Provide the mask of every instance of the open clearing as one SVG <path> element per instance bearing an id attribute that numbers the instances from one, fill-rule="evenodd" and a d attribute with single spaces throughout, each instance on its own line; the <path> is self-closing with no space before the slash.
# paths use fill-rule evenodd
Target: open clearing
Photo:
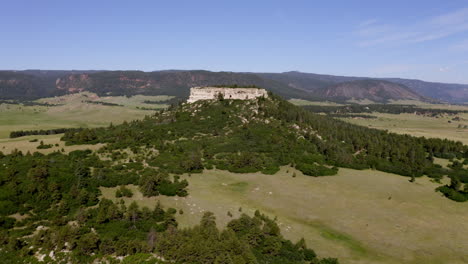
<path id="1" fill-rule="evenodd" d="M 153 207 L 159 199 L 164 206 L 182 209 L 184 213 L 177 216 L 178 220 L 182 227 L 196 225 L 205 210 L 214 212 L 220 226 L 224 225 L 231 219 L 227 214 L 228 210 L 236 217 L 242 212 L 252 214 L 257 209 L 271 216 L 277 216 L 284 236 L 295 241 L 302 237 L 322 256 L 337 256 L 342 263 L 441 263 L 468 263 L 468 211 L 465 204 L 452 201 L 433 191 L 438 185 L 425 178 L 418 178 L 416 183 L 410 183 L 406 177 L 375 171 L 360 171 L 342 168 L 337 176 L 321 177 L 316 178 L 305 176 L 291 168 L 284 168 L 275 175 L 264 175 L 260 173 L 238 174 L 215 170 L 206 171 L 202 174 L 194 174 L 190 177 L 183 176 L 189 180 L 189 197 L 143 197 L 137 190 L 136 186 L 129 186 L 135 193 L 134 198 L 125 198 L 127 203 L 135 199 L 140 205 Z M 115 200 L 115 188 L 102 188 L 103 196 Z M 298 177 L 291 177 L 294 171 Z"/>
<path id="2" fill-rule="evenodd" d="M 76 150 L 84 150 L 88 149 L 93 150 L 97 150 L 105 145 L 104 144 L 86 145 L 77 145 L 65 146 L 65 142 L 61 141 L 60 139 L 64 134 L 57 134 L 55 135 L 27 136 L 18 138 L 10 139 L 0 139 L 0 151 L 6 154 L 10 153 L 16 149 L 22 151 L 24 154 L 28 152 L 32 153 L 37 151 L 41 153 L 46 154 L 56 151 L 62 151 L 62 149 L 66 153 Z M 50 144 L 54 147 L 47 149 L 37 149 L 37 148 L 42 140 L 44 144 Z M 29 142 L 33 139 L 37 139 L 37 142 Z"/>

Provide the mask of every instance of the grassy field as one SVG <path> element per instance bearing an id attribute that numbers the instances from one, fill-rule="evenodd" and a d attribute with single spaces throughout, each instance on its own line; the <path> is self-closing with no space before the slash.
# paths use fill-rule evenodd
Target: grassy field
<path id="1" fill-rule="evenodd" d="M 181 208 L 184 213 L 178 215 L 178 220 L 183 227 L 197 224 L 204 211 L 214 211 L 220 226 L 224 225 L 232 218 L 227 215 L 228 210 L 236 217 L 240 214 L 239 207 L 245 213 L 252 214 L 257 208 L 271 216 L 276 216 L 285 237 L 294 240 L 304 237 L 309 245 L 322 256 L 335 256 L 340 258 L 341 263 L 430 263 L 468 263 L 468 211 L 465 204 L 450 201 L 433 190 L 438 185 L 425 178 L 418 178 L 415 183 L 410 183 L 406 177 L 375 171 L 359 171 L 342 168 L 337 176 L 313 178 L 305 176 L 291 168 L 283 168 L 275 175 L 264 175 L 260 173 L 246 174 L 237 174 L 224 171 L 212 170 L 186 177 L 189 181 L 189 196 L 185 198 L 175 197 L 143 197 L 134 185 L 129 187 L 135 191 L 134 198 L 125 198 L 127 203 L 135 199 L 140 205 L 152 207 L 158 200 L 167 207 Z M 115 188 L 102 188 L 103 196 L 115 200 Z M 298 177 L 291 177 L 294 171 Z"/>
<path id="2" fill-rule="evenodd" d="M 11 153 L 14 149 L 20 150 L 24 153 L 28 152 L 32 153 L 37 151 L 46 154 L 56 151 L 62 151 L 62 148 L 65 153 L 76 150 L 86 150 L 84 149 L 96 150 L 104 146 L 104 144 L 86 145 L 79 145 L 65 146 L 64 142 L 59 140 L 64 134 L 59 134 L 55 135 L 29 136 L 11 139 L 7 138 L 0 139 L 0 151 L 4 153 Z M 54 147 L 47 149 L 37 149 L 40 143 L 41 140 L 46 144 L 52 144 Z M 38 142 L 29 142 L 33 139 L 38 139 Z"/>
<path id="3" fill-rule="evenodd" d="M 437 118 L 412 114 L 392 114 L 374 113 L 370 114 L 378 118 L 375 119 L 351 118 L 341 118 L 346 121 L 355 124 L 374 128 L 387 130 L 393 132 L 403 134 L 409 134 L 415 136 L 422 136 L 436 138 L 445 138 L 463 142 L 464 144 L 468 144 L 468 129 L 458 128 L 458 125 L 468 125 L 468 114 L 464 113 L 457 115 L 463 120 L 459 121 L 452 121 L 453 116 L 445 116 Z"/>
<path id="4" fill-rule="evenodd" d="M 58 144 L 61 146 L 40 151 L 46 153 L 56 150 L 60 150 L 63 146 L 66 152 L 67 151 L 89 147 L 93 149 L 99 146 L 64 147 L 63 142 L 59 142 L 61 135 L 39 136 L 31 136 L 12 139 L 8 138 L 11 131 L 22 130 L 32 130 L 81 127 L 94 127 L 107 126 L 111 123 L 118 124 L 123 122 L 142 118 L 146 115 L 150 115 L 153 111 L 137 109 L 137 107 L 144 107 L 154 109 L 158 109 L 168 107 L 165 103 L 157 104 L 145 104 L 144 101 L 162 102 L 171 98 L 167 96 L 136 96 L 128 98 L 126 97 L 105 97 L 101 98 L 91 93 L 78 93 L 59 97 L 39 99 L 38 102 L 52 104 L 57 106 L 28 106 L 9 104 L 0 104 L 0 151 L 7 153 L 16 148 L 25 151 L 35 151 L 39 142 L 32 143 L 28 140 L 35 139 L 43 140 L 45 144 Z M 85 101 L 116 103 L 124 106 L 108 106 L 90 103 Z"/>
<path id="5" fill-rule="evenodd" d="M 412 114 L 393 114 L 374 113 L 369 114 L 378 118 L 376 119 L 350 118 L 342 118 L 342 120 L 355 124 L 389 131 L 402 134 L 407 134 L 415 136 L 422 136 L 436 138 L 445 138 L 462 142 L 468 145 L 468 129 L 458 128 L 459 125 L 463 126 L 468 125 L 468 113 L 463 113 L 456 115 L 460 117 L 460 121 L 452 120 L 455 116 L 443 116 L 439 118 Z M 460 105 L 438 104 L 431 104 L 417 101 L 409 100 L 404 101 L 403 100 L 391 102 L 393 104 L 405 104 L 414 105 L 418 107 L 432 109 L 464 110 L 468 111 L 468 106 Z M 299 106 L 311 105 L 330 106 L 343 106 L 339 104 L 328 102 L 316 102 L 294 99 L 288 101 Z M 355 103 L 374 103 L 360 101 Z"/>

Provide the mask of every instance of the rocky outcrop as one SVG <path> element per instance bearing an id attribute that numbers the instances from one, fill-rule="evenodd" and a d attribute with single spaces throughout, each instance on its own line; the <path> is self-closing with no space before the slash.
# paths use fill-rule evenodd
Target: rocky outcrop
<path id="1" fill-rule="evenodd" d="M 260 97 L 268 97 L 268 93 L 265 89 L 253 88 L 235 88 L 213 87 L 194 87 L 190 89 L 190 96 L 187 102 L 192 103 L 201 100 L 212 100 L 217 98 L 220 94 L 226 99 L 232 99 L 247 100 L 254 99 Z"/>
<path id="2" fill-rule="evenodd" d="M 73 74 L 60 78 L 59 77 L 56 81 L 56 88 L 60 90 L 65 90 L 70 93 L 86 91 L 90 86 L 91 88 L 91 81 L 88 74 Z"/>

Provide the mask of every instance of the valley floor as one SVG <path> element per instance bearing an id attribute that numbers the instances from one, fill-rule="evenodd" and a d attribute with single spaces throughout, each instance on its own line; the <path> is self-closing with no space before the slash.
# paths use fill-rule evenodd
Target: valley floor
<path id="1" fill-rule="evenodd" d="M 147 198 L 142 196 L 135 186 L 130 186 L 135 192 L 134 198 L 125 198 L 127 203 L 135 199 L 140 205 L 154 206 L 159 199 L 166 208 L 171 206 L 183 210 L 183 214 L 178 214 L 178 220 L 183 227 L 196 225 L 204 211 L 214 212 L 220 225 L 225 224 L 232 218 L 227 214 L 228 210 L 235 217 L 242 213 L 252 214 L 257 209 L 272 216 L 276 216 L 285 237 L 296 241 L 303 236 L 310 247 L 314 248 L 320 256 L 338 257 L 341 263 L 363 264 L 368 263 L 435 263 L 468 263 L 468 211 L 465 203 L 457 203 L 443 197 L 433 189 L 438 186 L 427 178 L 418 178 L 415 183 L 410 183 L 406 177 L 370 170 L 362 171 L 343 169 L 335 176 L 317 178 L 305 176 L 291 168 L 285 167 L 276 175 L 265 175 L 260 173 L 246 174 L 238 174 L 215 170 L 206 171 L 202 174 L 194 174 L 187 178 L 189 182 L 189 196 L 185 198 L 159 197 Z M 102 188 L 103 196 L 115 200 L 115 188 Z"/>

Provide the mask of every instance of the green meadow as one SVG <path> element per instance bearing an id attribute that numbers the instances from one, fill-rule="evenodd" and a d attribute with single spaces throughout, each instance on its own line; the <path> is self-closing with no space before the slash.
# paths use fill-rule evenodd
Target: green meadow
<path id="1" fill-rule="evenodd" d="M 51 98 L 45 98 L 37 101 L 41 103 L 48 103 L 54 106 L 28 106 L 13 104 L 0 104 L 0 152 L 9 153 L 16 148 L 25 151 L 36 151 L 39 142 L 29 142 L 34 139 L 43 140 L 45 144 L 54 144 L 53 148 L 39 151 L 46 153 L 64 148 L 68 151 L 85 148 L 87 146 L 81 146 L 65 147 L 63 142 L 59 142 L 62 135 L 31 136 L 9 139 L 10 132 L 21 130 L 34 130 L 64 128 L 76 128 L 80 127 L 87 128 L 107 126 L 112 123 L 119 124 L 125 121 L 129 121 L 142 118 L 146 115 L 152 114 L 155 110 L 143 110 L 146 109 L 160 109 L 169 106 L 163 102 L 172 98 L 168 96 L 139 96 L 127 97 L 123 96 L 119 97 L 99 97 L 94 94 L 85 92 L 85 93 L 74 94 Z M 99 102 L 118 104 L 120 106 L 112 106 L 99 104 Z M 150 100 L 151 104 L 145 103 Z M 59 147 L 54 145 L 59 143 Z M 90 148 L 96 149 L 96 146 Z"/>
<path id="2" fill-rule="evenodd" d="M 308 245 L 315 249 L 320 256 L 337 256 L 344 263 L 368 264 L 379 263 L 395 264 L 400 263 L 468 263 L 468 245 L 465 240 L 468 233 L 468 211 L 464 203 L 457 203 L 443 197 L 433 190 L 437 185 L 425 177 L 417 179 L 415 183 L 410 183 L 406 177 L 377 171 L 367 170 L 361 171 L 341 168 L 338 175 L 326 177 L 308 177 L 289 167 L 283 167 L 276 175 L 266 175 L 259 173 L 239 174 L 216 170 L 208 170 L 203 173 L 183 176 L 189 181 L 189 197 L 143 197 L 136 186 L 127 186 L 135 192 L 133 198 L 124 198 L 127 204 L 134 200 L 141 206 L 153 207 L 159 200 L 164 206 L 182 209 L 182 213 L 177 215 L 178 222 L 184 227 L 196 225 L 204 211 L 213 211 L 220 226 L 243 213 L 252 214 L 257 209 L 277 219 L 285 237 L 294 241 L 304 237 Z M 115 194 L 116 188 L 101 188 L 102 196 L 117 201 Z"/>

